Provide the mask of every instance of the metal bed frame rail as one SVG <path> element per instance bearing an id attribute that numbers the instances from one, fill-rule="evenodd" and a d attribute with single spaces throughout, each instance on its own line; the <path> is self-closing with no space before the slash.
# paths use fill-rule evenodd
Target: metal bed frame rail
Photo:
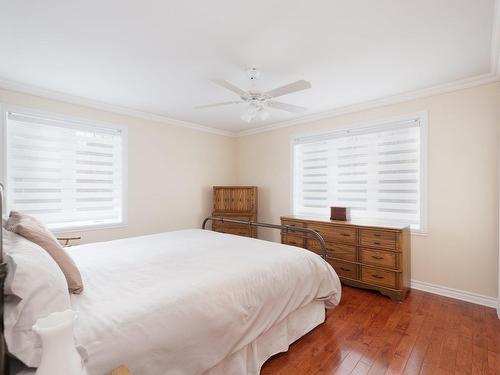
<path id="1" fill-rule="evenodd" d="M 211 216 L 204 219 L 202 226 L 202 229 L 206 229 L 206 223 L 209 221 L 218 221 L 223 223 L 225 222 L 246 225 L 256 227 L 261 227 L 265 228 L 278 229 L 284 231 L 286 235 L 290 232 L 294 233 L 296 232 L 310 234 L 314 236 L 319 241 L 321 249 L 321 257 L 325 260 L 327 255 L 325 242 L 321 235 L 316 231 L 312 229 L 306 228 L 296 227 L 288 225 L 281 225 L 248 221 L 229 219 L 222 217 L 215 217 Z"/>

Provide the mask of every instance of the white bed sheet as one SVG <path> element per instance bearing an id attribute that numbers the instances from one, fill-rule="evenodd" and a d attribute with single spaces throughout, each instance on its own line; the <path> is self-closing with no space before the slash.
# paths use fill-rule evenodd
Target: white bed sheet
<path id="1" fill-rule="evenodd" d="M 88 375 L 101 375 L 120 364 L 127 364 L 135 375 L 204 374 L 219 365 L 224 359 L 246 347 L 294 312 L 315 300 L 323 300 L 327 307 L 332 307 L 339 303 L 341 290 L 340 282 L 334 270 L 318 256 L 306 250 L 270 242 L 194 229 L 78 246 L 69 250 L 81 272 L 86 286 L 83 295 L 72 295 L 73 308 L 80 312 L 75 328 L 75 337 L 78 345 L 85 349 Z"/>

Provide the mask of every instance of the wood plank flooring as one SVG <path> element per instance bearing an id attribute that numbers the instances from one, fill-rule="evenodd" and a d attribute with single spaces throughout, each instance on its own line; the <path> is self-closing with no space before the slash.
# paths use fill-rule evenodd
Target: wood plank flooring
<path id="1" fill-rule="evenodd" d="M 288 352 L 276 355 L 266 362 L 261 371 L 261 375 L 333 374 L 500 374 L 500 322 L 494 309 L 419 291 L 412 290 L 405 302 L 400 304 L 395 303 L 375 292 L 343 287 L 343 294 L 341 304 L 333 310 L 328 310 L 326 322 L 292 345 Z"/>

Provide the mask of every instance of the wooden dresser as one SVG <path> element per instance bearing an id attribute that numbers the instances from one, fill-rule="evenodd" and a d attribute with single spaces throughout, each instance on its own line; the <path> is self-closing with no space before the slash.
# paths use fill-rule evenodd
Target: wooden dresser
<path id="1" fill-rule="evenodd" d="M 280 218 L 282 225 L 286 225 L 310 228 L 321 234 L 326 244 L 326 259 L 333 267 L 344 284 L 352 286 L 377 290 L 395 301 L 403 301 L 409 289 L 410 275 L 410 227 L 394 225 L 382 225 L 353 221 L 348 222 L 325 220 L 314 218 L 288 216 Z M 281 235 L 282 243 L 302 247 L 319 254 L 321 250 L 318 240 L 311 236 L 283 231 Z"/>
<path id="2" fill-rule="evenodd" d="M 238 220 L 251 221 L 257 221 L 257 186 L 213 186 L 213 196 L 214 206 L 212 216 L 221 217 Z M 257 228 L 246 225 L 214 221 L 212 224 L 212 230 L 220 232 L 227 233 L 257 238 Z"/>

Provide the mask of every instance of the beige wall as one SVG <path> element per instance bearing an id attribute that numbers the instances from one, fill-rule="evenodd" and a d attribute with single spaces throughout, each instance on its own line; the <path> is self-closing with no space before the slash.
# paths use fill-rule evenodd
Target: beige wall
<path id="1" fill-rule="evenodd" d="M 291 213 L 290 198 L 290 136 L 352 124 L 367 122 L 428 110 L 429 120 L 428 135 L 428 235 L 412 235 L 412 279 L 489 296 L 497 297 L 498 273 L 498 150 L 500 118 L 500 83 L 496 83 L 446 94 L 383 107 L 244 137 L 237 139 L 238 169 L 238 184 L 259 185 L 259 221 L 278 223 L 280 215 Z M 264 237 L 271 238 L 271 233 L 264 233 Z M 277 239 L 277 233 L 272 238 Z"/>
<path id="2" fill-rule="evenodd" d="M 116 114 L 8 91 L 0 90 L 0 103 L 20 106 L 101 122 L 128 125 L 128 225 L 123 228 L 79 232 L 83 237 L 83 242 L 91 242 L 184 228 L 199 227 L 203 218 L 210 213 L 212 201 L 212 185 L 234 184 L 236 172 L 235 157 L 235 139 L 227 137 Z M 0 143 L 0 167 L 3 163 L 2 156 L 3 139 Z"/>

